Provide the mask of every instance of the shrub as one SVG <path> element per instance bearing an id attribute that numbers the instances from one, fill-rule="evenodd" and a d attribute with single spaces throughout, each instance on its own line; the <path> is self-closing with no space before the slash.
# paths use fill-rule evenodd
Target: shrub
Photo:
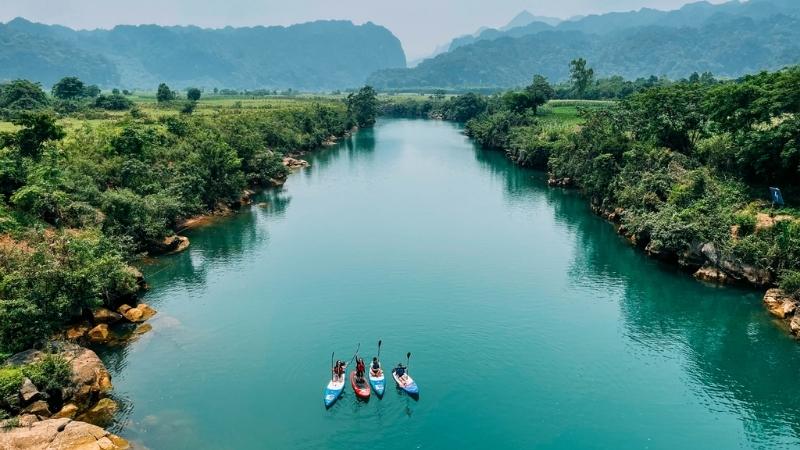
<path id="1" fill-rule="evenodd" d="M 34 383 L 39 390 L 44 391 L 55 390 L 60 389 L 69 385 L 72 374 L 71 367 L 68 361 L 60 355 L 52 354 L 47 354 L 38 361 L 23 367 L 22 372 L 27 377 Z"/>
<path id="2" fill-rule="evenodd" d="M 0 370 L 0 402 L 12 396 L 16 395 L 24 380 L 24 375 L 22 370 L 16 367 L 2 367 Z"/>
<path id="3" fill-rule="evenodd" d="M 796 270 L 786 270 L 781 274 L 779 283 L 781 288 L 787 293 L 796 297 L 800 297 L 800 271 Z"/>
<path id="4" fill-rule="evenodd" d="M 740 211 L 742 212 L 735 213 L 733 217 L 735 226 L 736 224 L 739 228 L 739 235 L 744 236 L 752 234 L 755 230 L 757 222 L 756 216 L 746 211 Z"/>

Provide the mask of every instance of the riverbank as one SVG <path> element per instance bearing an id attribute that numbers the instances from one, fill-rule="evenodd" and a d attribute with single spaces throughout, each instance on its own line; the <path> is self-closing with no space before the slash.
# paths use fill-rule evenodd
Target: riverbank
<path id="1" fill-rule="evenodd" d="M 767 73 L 737 81 L 678 82 L 646 89 L 616 103 L 578 105 L 571 115 L 554 113 L 559 104 L 538 106 L 548 91 L 540 86 L 529 86 L 524 90 L 486 98 L 472 94 L 446 99 L 404 99 L 397 106 L 388 100 L 383 112 L 466 122 L 465 133 L 486 149 L 503 151 L 516 164 L 548 171 L 550 187 L 575 188 L 585 195 L 593 211 L 615 223 L 618 232 L 649 256 L 676 265 L 705 282 L 742 285 L 762 289 L 781 287 L 785 296 L 800 299 L 800 211 L 790 206 L 797 204 L 800 155 L 795 153 L 790 137 L 800 122 L 796 105 L 781 101 L 796 94 L 792 87 L 800 77 L 800 68 L 796 67 L 779 72 Z M 738 101 L 735 92 L 739 89 L 758 89 L 759 95 L 736 106 L 741 109 L 735 114 L 727 109 Z M 769 186 L 780 186 L 788 207 L 776 209 L 770 200 Z M 748 115 L 746 119 L 737 118 L 744 110 Z M 767 111 L 759 105 L 773 105 Z"/>
<path id="2" fill-rule="evenodd" d="M 147 284 L 134 264 L 137 259 L 178 253 L 190 247 L 189 239 L 178 234 L 185 229 L 212 222 L 214 217 L 229 215 L 252 203 L 252 197 L 260 187 L 283 185 L 289 173 L 308 164 L 291 156 L 334 144 L 340 137 L 352 134 L 355 125 L 369 126 L 368 113 L 352 118 L 361 108 L 336 100 L 313 102 L 284 102 L 277 108 L 243 110 L 239 108 L 217 109 L 214 116 L 185 114 L 151 117 L 141 112 L 64 131 L 51 111 L 22 112 L 15 131 L 0 139 L 5 158 L 16 163 L 16 171 L 4 185 L 0 205 L 0 362 L 14 360 L 13 353 L 29 348 L 50 348 L 52 338 L 88 345 L 120 346 L 145 334 L 152 328 L 145 322 L 157 312 L 139 299 Z M 17 424 L 30 406 L 0 402 L 0 418 L 12 416 L 5 425 Z M 37 406 L 37 418 L 58 417 L 62 405 Z M 21 388 L 22 379 L 12 378 L 4 387 L 10 392 Z M 22 139 L 35 134 L 35 141 Z"/>

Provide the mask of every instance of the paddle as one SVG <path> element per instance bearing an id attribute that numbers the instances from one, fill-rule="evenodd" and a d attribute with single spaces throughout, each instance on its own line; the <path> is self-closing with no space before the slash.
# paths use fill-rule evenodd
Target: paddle
<path id="1" fill-rule="evenodd" d="M 348 365 L 351 364 L 356 357 L 360 348 L 360 342 L 357 347 L 357 349 L 353 356 L 348 364 Z"/>
<path id="2" fill-rule="evenodd" d="M 410 364 L 410 360 L 411 352 L 408 352 L 407 355 L 407 360 L 406 371 L 408 371 L 408 368 Z"/>
<path id="3" fill-rule="evenodd" d="M 379 360 L 380 358 L 380 352 L 381 348 L 382 340 L 379 340 L 378 343 L 378 352 L 377 356 Z"/>
<path id="4" fill-rule="evenodd" d="M 331 373 L 333 374 L 334 365 L 334 353 L 336 352 L 332 352 L 331 359 Z M 332 375 L 331 379 L 333 380 L 331 381 L 335 381 L 334 378 L 334 376 L 336 375 Z"/>

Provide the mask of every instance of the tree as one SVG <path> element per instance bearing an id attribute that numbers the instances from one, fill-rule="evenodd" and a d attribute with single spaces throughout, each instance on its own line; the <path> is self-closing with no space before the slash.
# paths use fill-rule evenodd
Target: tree
<path id="1" fill-rule="evenodd" d="M 94 104 L 96 108 L 100 108 L 108 110 L 117 110 L 117 111 L 130 109 L 133 105 L 133 101 L 118 93 L 110 95 L 99 95 L 95 100 Z"/>
<path id="2" fill-rule="evenodd" d="M 65 100 L 70 100 L 82 97 L 85 93 L 84 83 L 76 77 L 65 77 L 52 86 L 52 93 L 54 97 Z"/>
<path id="3" fill-rule="evenodd" d="M 22 128 L 14 134 L 12 140 L 18 147 L 22 156 L 37 158 L 41 156 L 43 145 L 48 141 L 62 139 L 65 135 L 63 128 L 56 124 L 55 119 L 51 114 L 45 113 L 33 113 L 27 112 L 11 122 Z"/>
<path id="4" fill-rule="evenodd" d="M 164 83 L 161 83 L 158 87 L 156 97 L 158 103 L 162 103 L 171 101 L 175 99 L 176 97 L 175 93 Z"/>
<path id="5" fill-rule="evenodd" d="M 378 110 L 377 92 L 370 86 L 365 86 L 356 93 L 349 94 L 346 101 L 348 115 L 355 124 L 360 127 L 368 127 L 374 125 Z"/>
<path id="6" fill-rule="evenodd" d="M 91 85 L 85 87 L 83 95 L 86 97 L 93 98 L 94 98 L 101 94 L 101 89 L 96 85 Z"/>
<path id="7" fill-rule="evenodd" d="M 189 88 L 187 91 L 187 99 L 193 102 L 194 102 L 198 101 L 201 97 L 201 93 L 200 89 L 196 88 Z"/>
<path id="8" fill-rule="evenodd" d="M 49 102 L 46 94 L 38 83 L 20 79 L 12 81 L 8 83 L 0 84 L 0 108 L 11 110 L 26 110 L 39 109 L 47 106 Z"/>
<path id="9" fill-rule="evenodd" d="M 570 80 L 572 81 L 575 93 L 577 94 L 578 98 L 583 98 L 584 95 L 587 89 L 593 80 L 594 72 L 592 68 L 587 68 L 587 61 L 581 57 L 570 62 Z"/>
<path id="10" fill-rule="evenodd" d="M 533 78 L 532 84 L 528 86 L 524 89 L 530 98 L 530 103 L 535 113 L 539 106 L 543 105 L 555 96 L 555 92 L 554 90 L 545 77 L 537 74 Z"/>

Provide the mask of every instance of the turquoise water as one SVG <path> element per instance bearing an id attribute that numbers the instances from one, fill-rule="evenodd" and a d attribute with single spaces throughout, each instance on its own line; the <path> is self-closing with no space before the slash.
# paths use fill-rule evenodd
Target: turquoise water
<path id="1" fill-rule="evenodd" d="M 159 310 L 151 332 L 125 347 L 101 352 L 113 375 L 116 396 L 124 406 L 114 430 L 149 449 L 500 448 L 776 448 L 800 446 L 800 347 L 776 326 L 761 307 L 759 293 L 705 285 L 641 255 L 616 235 L 611 225 L 590 213 L 586 201 L 573 192 L 546 188 L 543 175 L 513 166 L 499 153 L 477 150 L 453 124 L 431 121 L 385 120 L 337 146 L 308 156 L 313 166 L 290 177 L 284 189 L 264 192 L 251 209 L 189 233 L 191 249 L 145 268 L 151 288 L 144 299 Z M 410 372 L 420 385 L 420 400 L 411 400 L 390 385 L 384 398 L 359 403 L 350 389 L 330 411 L 322 406 L 322 392 L 328 377 L 331 352 L 349 360 L 359 342 L 364 357 L 373 356 L 378 338 L 383 340 L 382 360 L 393 365 L 412 352 Z"/>

